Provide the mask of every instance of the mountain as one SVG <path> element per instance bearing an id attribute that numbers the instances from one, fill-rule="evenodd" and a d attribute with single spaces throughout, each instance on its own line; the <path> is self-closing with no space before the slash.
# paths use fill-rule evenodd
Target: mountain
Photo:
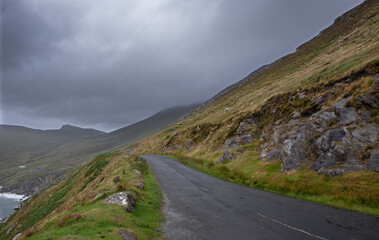
<path id="1" fill-rule="evenodd" d="M 53 130 L 39 130 L 16 126 L 0 125 L 0 186 L 3 186 L 2 192 L 12 192 L 22 194 L 34 194 L 42 188 L 47 186 L 55 179 L 64 173 L 69 169 L 82 163 L 103 152 L 114 150 L 120 147 L 130 145 L 156 132 L 165 128 L 196 107 L 198 105 L 190 106 L 176 107 L 163 110 L 148 118 L 139 122 L 112 132 L 106 133 L 92 129 L 84 129 L 68 125 L 64 125 L 61 129 Z"/>
<path id="2" fill-rule="evenodd" d="M 221 178 L 266 190 L 341 207 L 378 214 L 379 201 L 379 145 L 378 141 L 379 121 L 378 111 L 379 101 L 379 27 L 379 2 L 369 0 L 336 19 L 333 24 L 308 42 L 302 45 L 294 52 L 253 72 L 247 77 L 227 88 L 200 106 L 194 114 L 159 133 L 139 143 L 133 154 L 169 154 L 184 163 Z"/>
<path id="3" fill-rule="evenodd" d="M 141 239 L 159 239 L 158 226 L 162 196 L 149 168 L 137 155 L 150 153 L 170 155 L 178 161 L 225 180 L 280 194 L 375 215 L 379 216 L 379 148 L 378 139 L 379 119 L 378 115 L 379 95 L 379 1 L 369 0 L 336 19 L 334 23 L 314 38 L 301 46 L 293 53 L 278 60 L 217 95 L 201 107 L 184 118 L 161 131 L 130 146 L 126 146 L 112 154 L 101 155 L 63 176 L 57 184 L 23 202 L 18 211 L 0 225 L 0 239 L 11 239 L 15 236 L 32 239 L 99 238 L 116 239 L 124 235 Z M 135 213 L 127 212 L 120 206 L 103 204 L 105 198 L 126 190 L 136 202 Z M 99 135 L 96 139 L 103 139 L 107 135 Z M 367 221 L 369 225 L 375 226 L 375 222 Z M 124 135 L 116 131 L 113 135 Z M 202 189 L 202 194 L 210 190 Z"/>

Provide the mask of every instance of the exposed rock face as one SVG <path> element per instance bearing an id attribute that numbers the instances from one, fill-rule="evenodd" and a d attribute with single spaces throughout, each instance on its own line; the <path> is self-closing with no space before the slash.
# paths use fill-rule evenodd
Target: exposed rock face
<path id="1" fill-rule="evenodd" d="M 48 187 L 51 183 L 53 183 L 57 176 L 54 174 L 49 173 L 43 176 L 37 177 L 8 187 L 3 187 L 0 192 L 10 192 L 22 195 L 26 195 L 30 196 L 36 194 L 34 193 L 38 193 L 41 189 Z"/>
<path id="2" fill-rule="evenodd" d="M 134 197 L 128 192 L 121 192 L 114 194 L 104 200 L 104 203 L 122 205 L 126 211 L 130 212 L 134 212 L 135 211 L 136 201 Z"/>
<path id="3" fill-rule="evenodd" d="M 252 142 L 252 136 L 251 134 L 247 134 L 239 137 L 233 137 L 226 139 L 224 143 L 223 148 L 235 148 L 239 146 L 237 145 L 244 144 L 251 144 Z"/>
<path id="4" fill-rule="evenodd" d="M 319 173 L 329 176 L 341 175 L 348 171 L 369 170 L 379 172 L 378 147 L 378 134 L 379 126 L 373 119 L 379 105 L 378 95 L 379 83 L 379 74 L 376 74 L 372 90 L 352 97 L 343 98 L 330 107 L 328 99 L 333 99 L 334 91 L 325 91 L 323 95 L 319 94 L 313 100 L 310 93 L 303 92 L 296 96 L 286 95 L 278 101 L 277 99 L 270 102 L 274 107 L 267 106 L 265 112 L 258 116 L 259 121 L 248 122 L 249 118 L 241 121 L 234 137 L 227 138 L 223 145 L 224 149 L 232 149 L 244 143 L 249 143 L 253 137 L 259 138 L 257 149 L 260 151 L 260 158 L 269 161 L 282 159 L 282 172 L 306 166 Z M 290 113 L 283 115 L 284 111 L 279 108 L 283 105 L 281 99 L 295 99 L 300 107 L 296 109 L 296 105 L 291 106 Z M 253 128 L 251 123 L 267 121 L 269 115 L 269 126 L 265 125 L 263 129 L 256 135 L 252 135 Z M 229 153 L 225 152 L 220 159 L 227 158 Z M 321 109 L 322 105 L 326 107 Z"/>

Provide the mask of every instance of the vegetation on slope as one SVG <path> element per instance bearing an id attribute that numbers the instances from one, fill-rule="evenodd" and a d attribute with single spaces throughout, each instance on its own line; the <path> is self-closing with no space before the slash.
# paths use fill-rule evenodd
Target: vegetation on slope
<path id="1" fill-rule="evenodd" d="M 51 180 L 63 174 L 70 169 L 90 159 L 103 152 L 116 150 L 122 146 L 127 146 L 155 133 L 165 128 L 196 107 L 196 105 L 191 106 L 186 106 L 176 107 L 164 110 L 146 119 L 131 125 L 109 133 L 104 133 L 89 129 L 82 129 L 70 126 L 65 126 L 58 130 L 51 130 L 45 131 L 13 126 L 0 126 L 0 172 L 0 186 L 4 187 L 3 191 L 29 195 L 33 194 L 38 190 L 48 185 Z M 26 166 L 26 168 L 19 168 L 20 164 Z M 41 184 L 41 179 L 45 180 Z"/>
<path id="2" fill-rule="evenodd" d="M 290 121 L 294 112 L 299 112 L 304 119 L 319 110 L 329 108 L 342 99 L 349 97 L 355 98 L 362 94 L 378 94 L 370 92 L 373 87 L 374 77 L 379 71 L 379 44 L 378 40 L 379 20 L 379 4 L 375 1 L 368 1 L 338 18 L 333 25 L 323 31 L 315 38 L 298 48 L 296 52 L 282 58 L 242 83 L 236 88 L 214 99 L 195 114 L 137 145 L 134 153 L 172 154 L 184 163 L 225 179 L 272 191 L 279 193 L 364 212 L 379 215 L 378 173 L 366 171 L 348 172 L 341 176 L 329 177 L 309 169 L 309 164 L 289 171 L 282 170 L 283 160 L 267 161 L 259 158 L 265 139 L 260 137 L 270 135 L 277 121 Z M 217 163 L 224 151 L 223 146 L 226 139 L 235 135 L 241 123 L 253 116 L 259 116 L 260 124 L 249 129 L 253 137 L 252 143 L 239 146 L 231 152 L 236 159 Z M 378 124 L 378 111 L 371 111 L 371 124 Z M 322 104 L 311 104 L 321 95 L 325 99 Z M 299 98 L 300 93 L 306 93 L 306 98 Z M 274 111 L 280 111 L 279 118 L 275 116 Z M 330 127 L 336 126 L 336 123 L 330 122 Z M 368 158 L 363 155 L 361 162 Z M 315 159 L 307 159 L 311 164 Z M 378 149 L 378 141 L 374 147 Z"/>
<path id="3" fill-rule="evenodd" d="M 44 191 L 34 196 L 6 222 L 0 225 L 0 239 L 12 239 L 15 235 L 22 233 L 21 239 L 25 237 L 29 239 L 93 239 L 97 238 L 120 239 L 119 230 L 124 229 L 141 239 L 154 239 L 158 237 L 159 225 L 162 219 L 160 213 L 161 195 L 159 187 L 146 162 L 138 157 L 119 152 L 100 155 L 86 165 L 82 165 L 76 171 L 66 175 L 59 183 Z M 121 191 L 127 191 L 137 197 L 137 205 L 133 214 L 124 210 L 122 206 L 102 203 L 106 197 Z M 138 175 L 132 170 L 137 170 L 142 173 L 144 182 L 144 190 L 137 186 L 140 180 Z M 98 198 L 94 198 L 100 193 L 106 193 Z"/>

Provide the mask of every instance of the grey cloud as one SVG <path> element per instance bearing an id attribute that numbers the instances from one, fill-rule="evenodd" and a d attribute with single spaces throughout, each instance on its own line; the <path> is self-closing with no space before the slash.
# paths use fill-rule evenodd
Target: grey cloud
<path id="1" fill-rule="evenodd" d="M 1 65 L 2 69 L 1 96 L 3 123 L 23 125 L 40 128 L 58 127 L 65 123 L 110 130 L 130 124 L 167 107 L 204 101 L 225 87 L 239 80 L 255 69 L 295 50 L 297 46 L 315 36 L 321 30 L 331 24 L 336 17 L 363 1 L 355 0 L 316 1 L 306 0 L 283 1 L 279 0 L 236 1 L 218 0 L 204 1 L 200 0 L 186 1 L 162 0 L 121 1 L 71 0 L 60 1 L 40 0 L 1 0 Z"/>

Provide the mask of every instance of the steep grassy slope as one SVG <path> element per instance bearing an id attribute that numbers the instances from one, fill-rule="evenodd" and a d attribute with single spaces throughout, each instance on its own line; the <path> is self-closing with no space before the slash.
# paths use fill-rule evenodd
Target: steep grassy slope
<path id="1" fill-rule="evenodd" d="M 367 171 L 371 152 L 379 147 L 377 139 L 378 115 L 378 92 L 374 83 L 374 75 L 379 72 L 379 5 L 377 1 L 367 1 L 336 19 L 333 25 L 323 31 L 313 39 L 300 47 L 293 53 L 265 67 L 212 99 L 195 114 L 139 144 L 134 153 L 146 153 L 169 154 L 176 156 L 178 160 L 214 175 L 251 186 L 306 199 L 379 215 L 379 173 L 371 171 Z M 319 155 L 313 147 L 317 139 L 327 136 L 327 130 L 344 131 L 347 135 L 364 132 L 373 142 L 359 145 L 364 147 L 356 152 L 353 160 L 326 165 L 322 168 L 318 168 L 317 163 Z M 328 122 L 319 133 L 312 128 L 313 120 L 322 111 L 328 111 L 336 119 Z M 289 153 L 295 156 L 302 156 L 300 160 L 288 157 L 288 149 L 282 148 L 283 144 L 298 144 L 296 138 L 302 138 L 301 153 Z M 359 146 L 336 141 L 332 147 L 343 150 Z M 342 121 L 343 113 L 338 110 L 349 111 L 355 116 L 349 124 Z M 267 161 L 268 150 L 278 150 L 277 156 Z M 371 97 L 374 99 L 372 105 L 364 105 L 362 101 Z M 338 108 L 332 105 L 345 98 L 344 104 Z M 312 133 L 311 143 L 306 141 L 308 132 Z M 278 137 L 274 137 L 277 128 L 282 129 Z M 297 132 L 303 126 L 305 137 Z M 244 133 L 248 140 L 241 139 L 240 131 Z"/>
<path id="2" fill-rule="evenodd" d="M 0 141 L 1 145 L 0 154 L 0 185 L 5 187 L 2 191 L 10 191 L 22 194 L 33 194 L 51 182 L 51 180 L 61 175 L 71 168 L 90 159 L 103 152 L 112 151 L 118 148 L 132 144 L 144 138 L 165 128 L 196 107 L 197 106 L 187 106 L 183 107 L 177 107 L 164 110 L 144 120 L 126 127 L 107 134 L 90 130 L 85 130 L 81 133 L 79 128 L 69 126 L 65 126 L 60 130 L 56 130 L 42 131 L 19 127 L 3 126 L 0 129 Z M 21 165 L 26 165 L 25 169 L 18 168 Z"/>
<path id="3" fill-rule="evenodd" d="M 155 239 L 158 235 L 158 230 L 161 219 L 160 212 L 161 193 L 158 184 L 145 161 L 134 156 L 119 152 L 100 155 L 87 164 L 80 167 L 68 174 L 56 185 L 34 196 L 6 222 L 0 225 L 0 239 L 12 239 L 16 234 L 23 233 L 20 240 L 27 236 L 27 239 L 93 239 L 98 238 L 121 239 L 119 233 L 120 229 L 126 230 L 141 239 Z M 118 191 L 127 191 L 137 197 L 135 212 L 131 213 L 124 210 L 122 206 L 110 204 L 104 204 L 102 200 Z M 142 179 L 132 170 L 137 170 L 142 173 L 144 185 L 143 190 L 139 184 Z M 95 199 L 99 193 L 106 193 L 100 197 Z"/>

